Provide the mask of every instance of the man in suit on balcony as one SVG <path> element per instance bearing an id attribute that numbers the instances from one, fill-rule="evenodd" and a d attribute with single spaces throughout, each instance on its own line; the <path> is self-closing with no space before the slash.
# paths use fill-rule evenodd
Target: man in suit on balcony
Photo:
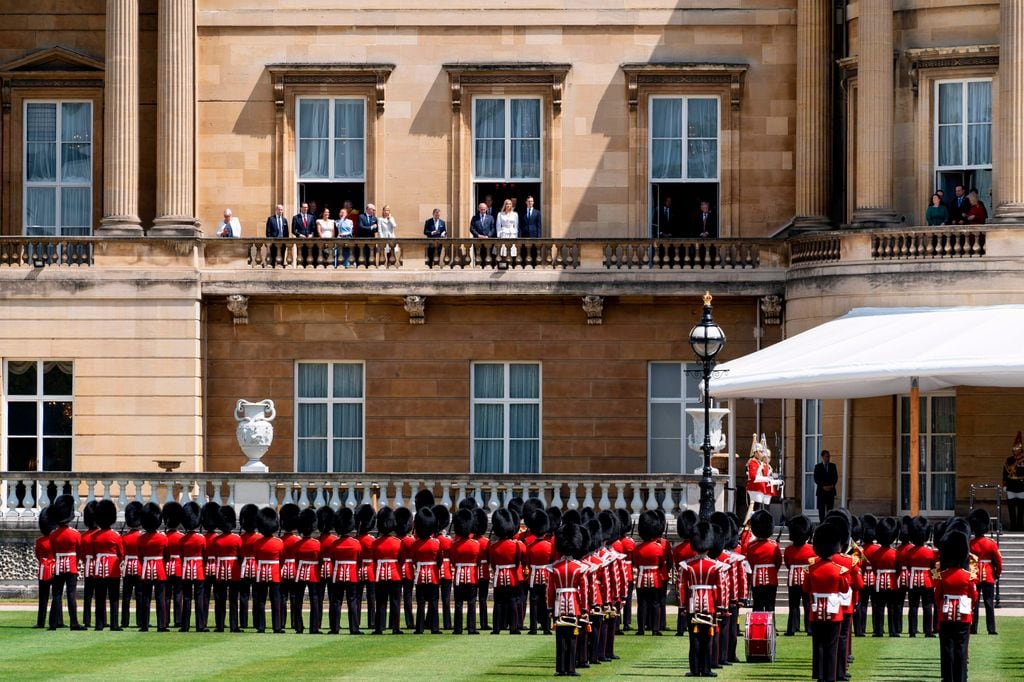
<path id="1" fill-rule="evenodd" d="M 446 223 L 441 217 L 441 212 L 439 208 L 435 208 L 432 213 L 432 217 L 427 219 L 424 224 L 424 235 L 428 238 L 442 238 L 447 237 L 446 227 Z"/>
<path id="2" fill-rule="evenodd" d="M 356 237 L 363 239 L 375 238 L 378 234 L 378 221 L 376 215 L 376 208 L 374 204 L 368 203 L 365 207 L 365 212 L 359 216 L 359 220 Z"/>
<path id="3" fill-rule="evenodd" d="M 470 231 L 474 238 L 496 238 L 496 230 L 495 219 L 488 212 L 488 207 L 486 203 L 480 203 L 478 206 L 478 213 L 471 218 Z M 478 254 L 482 262 L 486 262 L 487 258 L 487 247 L 481 247 Z"/>
<path id="4" fill-rule="evenodd" d="M 538 239 L 542 237 L 543 230 L 541 212 L 535 206 L 535 199 L 531 196 L 526 197 L 526 208 L 523 213 L 522 220 L 520 224 L 520 238 L 533 239 Z"/>
<path id="5" fill-rule="evenodd" d="M 278 204 L 275 209 L 275 213 L 267 219 L 266 226 L 266 237 L 269 239 L 283 239 L 289 237 L 288 221 L 284 214 L 284 205 Z"/>
<path id="6" fill-rule="evenodd" d="M 656 208 L 652 217 L 652 237 L 656 239 L 662 239 L 673 238 L 681 236 L 677 230 L 678 218 L 676 210 L 673 206 L 673 201 L 671 196 L 665 196 L 662 206 Z"/>
<path id="7" fill-rule="evenodd" d="M 700 200 L 699 209 L 694 216 L 690 233 L 700 239 L 713 239 L 718 237 L 717 215 L 713 213 L 707 200 Z"/>
<path id="8" fill-rule="evenodd" d="M 315 218 L 309 211 L 309 205 L 305 202 L 300 205 L 300 212 L 292 217 L 292 226 L 291 231 L 293 236 L 299 238 L 311 238 L 315 233 Z"/>

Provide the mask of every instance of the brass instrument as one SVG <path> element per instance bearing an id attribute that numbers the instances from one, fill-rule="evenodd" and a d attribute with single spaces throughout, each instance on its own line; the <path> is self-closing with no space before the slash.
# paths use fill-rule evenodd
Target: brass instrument
<path id="1" fill-rule="evenodd" d="M 699 613 L 691 614 L 691 623 L 694 624 L 706 626 L 715 626 L 715 621 L 714 616 L 710 614 Z"/>
<path id="2" fill-rule="evenodd" d="M 866 555 L 863 550 L 857 542 L 851 539 L 850 544 L 850 554 L 853 559 L 854 565 L 868 561 Z"/>
<path id="3" fill-rule="evenodd" d="M 968 557 L 969 569 L 971 580 L 976 582 L 980 576 L 980 569 L 978 557 L 975 553 L 969 553 Z"/>
<path id="4" fill-rule="evenodd" d="M 562 615 L 556 620 L 555 625 L 558 626 L 570 626 L 578 628 L 581 624 L 580 619 L 576 617 L 572 616 Z"/>
<path id="5" fill-rule="evenodd" d="M 933 581 L 937 581 L 941 579 L 941 562 L 937 560 L 934 566 L 931 570 L 931 576 Z"/>

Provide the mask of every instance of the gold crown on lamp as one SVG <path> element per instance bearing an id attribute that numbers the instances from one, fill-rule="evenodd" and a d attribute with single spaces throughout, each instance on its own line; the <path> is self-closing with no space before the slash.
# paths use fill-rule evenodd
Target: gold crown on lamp
<path id="1" fill-rule="evenodd" d="M 710 306 L 712 302 L 712 298 L 713 298 L 709 291 L 706 291 L 703 297 L 703 304 L 706 306 Z"/>

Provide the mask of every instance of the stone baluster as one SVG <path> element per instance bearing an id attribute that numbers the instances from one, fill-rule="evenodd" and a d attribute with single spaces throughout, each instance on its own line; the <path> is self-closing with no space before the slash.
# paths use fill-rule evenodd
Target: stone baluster
<path id="1" fill-rule="evenodd" d="M 664 498 L 662 504 L 662 508 L 667 517 L 671 518 L 674 514 L 675 504 L 671 487 L 667 484 L 664 490 Z"/>
<path id="2" fill-rule="evenodd" d="M 279 508 L 277 492 L 277 483 L 272 482 L 267 485 L 268 493 L 268 498 L 267 505 L 275 510 Z"/>
<path id="3" fill-rule="evenodd" d="M 192 501 L 192 497 L 191 493 L 194 483 L 193 481 L 184 481 L 181 487 L 181 494 L 180 503 L 184 505 Z M 273 484 L 271 484 L 270 488 L 273 488 Z"/>
<path id="4" fill-rule="evenodd" d="M 553 486 L 553 495 L 551 505 L 559 509 L 563 509 L 564 505 L 563 500 L 561 496 L 561 485 L 556 482 Z"/>
<path id="5" fill-rule="evenodd" d="M 113 481 L 110 479 L 106 479 L 101 482 L 103 492 L 102 499 L 107 500 L 111 500 L 111 488 Z"/>
<path id="6" fill-rule="evenodd" d="M 14 479 L 10 479 L 6 484 L 7 488 L 6 503 L 6 514 L 10 516 L 19 516 L 18 508 L 17 487 L 18 481 Z"/>
<path id="7" fill-rule="evenodd" d="M 599 510 L 607 510 L 611 508 L 611 504 L 608 493 L 610 483 L 604 482 L 600 483 L 602 493 L 598 504 Z"/>
<path id="8" fill-rule="evenodd" d="M 34 493 L 35 485 L 34 481 L 29 480 L 25 482 L 25 495 L 23 499 L 23 506 L 21 516 L 26 517 L 31 517 L 36 515 L 35 508 L 35 497 Z M 77 510 L 79 506 L 76 499 L 75 509 Z"/>
<path id="9" fill-rule="evenodd" d="M 633 514 L 637 515 L 644 511 L 643 504 L 640 493 L 640 484 L 638 483 L 633 485 L 633 496 L 631 502 L 631 507 Z"/>
<path id="10" fill-rule="evenodd" d="M 652 511 L 656 510 L 658 505 L 656 495 L 656 483 L 652 481 L 648 483 L 648 498 L 646 504 L 646 509 Z"/>
<path id="11" fill-rule="evenodd" d="M 48 488 L 49 487 L 48 482 L 41 481 L 39 485 L 40 485 L 39 505 L 41 509 L 46 507 L 50 505 L 51 501 Z"/>
<path id="12" fill-rule="evenodd" d="M 159 504 L 158 493 L 158 482 L 154 480 L 147 481 L 149 489 L 149 502 L 155 504 Z"/>
<path id="13" fill-rule="evenodd" d="M 466 492 L 467 488 L 467 483 L 461 480 L 458 484 L 458 495 L 455 503 L 457 507 L 460 504 L 462 500 L 467 498 Z"/>
<path id="14" fill-rule="evenodd" d="M 482 494 L 482 484 L 476 484 L 474 488 L 474 498 L 476 502 L 478 507 L 484 507 L 484 502 Z"/>
<path id="15" fill-rule="evenodd" d="M 145 503 L 145 500 L 143 492 L 143 482 L 140 480 L 133 480 L 134 494 L 134 501 L 137 501 L 141 503 Z"/>
<path id="16" fill-rule="evenodd" d="M 584 483 L 583 486 L 586 493 L 585 498 L 583 504 L 584 507 L 588 507 L 594 509 L 595 505 L 595 501 L 592 493 L 593 493 L 594 484 L 590 483 Z"/>
<path id="17" fill-rule="evenodd" d="M 339 494 L 339 486 L 336 482 L 333 486 L 332 491 L 333 491 L 330 499 L 329 506 L 336 512 L 340 509 L 342 505 L 341 500 Z"/>
<path id="18" fill-rule="evenodd" d="M 393 503 L 396 510 L 405 506 L 405 500 L 403 495 L 404 481 L 399 480 L 395 482 L 395 495 L 393 499 Z"/>
<path id="19" fill-rule="evenodd" d="M 314 483 L 316 492 L 314 501 L 313 505 L 315 509 L 319 509 L 324 506 L 325 506 L 326 502 L 324 495 L 324 484 L 321 482 Z"/>
<path id="20" fill-rule="evenodd" d="M 575 510 L 579 508 L 579 502 L 577 496 L 577 487 L 578 487 L 576 483 L 570 483 L 569 486 L 570 495 L 567 504 L 567 509 Z"/>
<path id="21" fill-rule="evenodd" d="M 300 483 L 299 486 L 300 493 L 298 503 L 299 508 L 304 510 L 310 506 L 307 490 L 307 483 Z"/>
<path id="22" fill-rule="evenodd" d="M 346 501 L 345 503 L 347 507 L 354 510 L 358 505 L 354 482 L 350 482 L 346 483 Z"/>
<path id="23" fill-rule="evenodd" d="M 1000 4 L 1000 47 L 998 72 L 999 78 L 999 112 L 998 143 L 996 151 L 996 195 L 998 199 L 991 222 L 1008 224 L 1024 224 L 1024 131 L 1021 123 L 1024 119 L 1024 0 L 1001 0 Z"/>
<path id="24" fill-rule="evenodd" d="M 4 478 L 0 480 L 0 517 L 6 516 L 10 509 L 8 498 L 8 490 L 9 486 L 8 479 Z"/>
<path id="25" fill-rule="evenodd" d="M 236 484 L 236 480 L 228 480 L 228 499 L 226 503 L 228 506 L 235 507 Z"/>
<path id="26" fill-rule="evenodd" d="M 80 481 L 73 479 L 68 481 L 71 489 L 71 493 L 74 501 L 74 505 L 76 510 L 80 508 L 82 503 L 81 503 L 79 487 Z"/>
<path id="27" fill-rule="evenodd" d="M 445 481 L 442 485 L 442 495 L 441 504 L 448 508 L 452 508 L 452 501 L 450 495 L 450 490 L 451 484 L 449 481 Z"/>
<path id="28" fill-rule="evenodd" d="M 213 494 L 211 501 L 215 502 L 218 506 L 222 504 L 221 490 L 222 482 L 218 480 L 211 480 L 211 490 Z"/>
<path id="29" fill-rule="evenodd" d="M 626 509 L 627 506 L 624 495 L 626 484 L 620 481 L 615 483 L 617 494 L 616 500 L 614 505 L 616 509 Z"/>
<path id="30" fill-rule="evenodd" d="M 535 483 L 537 490 L 537 497 L 542 504 L 546 508 L 548 505 L 547 500 L 545 492 L 545 487 L 543 483 L 539 482 Z"/>
<path id="31" fill-rule="evenodd" d="M 378 504 L 380 508 L 389 506 L 388 489 L 388 483 L 389 482 L 385 481 L 379 484 L 378 483 L 379 489 Z"/>
<path id="32" fill-rule="evenodd" d="M 361 504 L 367 504 L 372 505 L 373 503 L 372 494 L 371 490 L 372 484 L 368 482 L 362 483 L 363 491 L 363 495 Z"/>
<path id="33" fill-rule="evenodd" d="M 165 494 L 163 504 L 165 504 L 175 499 L 174 490 L 174 485 L 172 481 L 163 481 L 162 484 L 165 489 Z"/>
<path id="34" fill-rule="evenodd" d="M 86 479 L 85 483 L 87 492 L 87 495 L 85 500 L 85 504 L 95 501 L 94 489 L 96 483 L 95 479 Z"/>
<path id="35" fill-rule="evenodd" d="M 488 506 L 492 513 L 501 507 L 499 497 L 498 486 L 497 482 L 492 482 L 490 485 L 490 492 L 488 500 Z"/>

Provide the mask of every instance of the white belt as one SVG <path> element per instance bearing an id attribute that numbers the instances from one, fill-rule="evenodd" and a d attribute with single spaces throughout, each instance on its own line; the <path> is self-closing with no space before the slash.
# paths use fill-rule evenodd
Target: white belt
<path id="1" fill-rule="evenodd" d="M 816 603 L 820 600 L 826 600 L 826 613 L 833 614 L 839 613 L 842 596 L 838 593 L 832 592 L 834 593 L 813 593 L 812 596 Z"/>
<path id="2" fill-rule="evenodd" d="M 172 561 L 177 561 L 181 560 L 181 555 L 169 555 L 169 559 Z M 97 557 L 102 556 L 104 555 L 97 555 Z"/>
<path id="3" fill-rule="evenodd" d="M 504 565 L 496 565 L 495 568 L 497 570 L 508 570 L 516 568 L 516 564 L 506 564 Z"/>
<path id="4" fill-rule="evenodd" d="M 306 566 L 317 566 L 319 562 L 315 560 L 309 561 L 311 560 L 298 560 L 297 563 L 299 567 Z"/>
<path id="5" fill-rule="evenodd" d="M 237 557 L 231 556 L 227 556 L 223 557 L 216 557 L 215 559 L 217 563 L 233 561 L 237 561 Z"/>
<path id="6" fill-rule="evenodd" d="M 545 573 L 549 571 L 551 566 L 549 563 L 545 565 L 530 565 L 530 582 L 529 584 L 531 588 L 535 586 L 537 576 L 538 572 L 543 572 Z"/>
<path id="7" fill-rule="evenodd" d="M 358 562 L 354 560 L 334 560 L 334 566 L 336 567 L 340 565 L 357 565 Z"/>
<path id="8" fill-rule="evenodd" d="M 981 560 L 980 558 L 979 563 L 990 564 L 992 563 L 992 560 L 982 559 Z"/>
<path id="9" fill-rule="evenodd" d="M 556 588 L 555 591 L 556 594 L 574 593 L 578 593 L 578 588 Z"/>
<path id="10" fill-rule="evenodd" d="M 273 559 L 269 560 L 257 560 L 257 564 L 260 566 L 269 565 L 274 565 L 280 563 L 276 560 L 271 560 Z"/>
<path id="11" fill-rule="evenodd" d="M 957 611 L 959 615 L 966 615 L 972 613 L 973 607 L 970 597 L 966 595 L 944 595 L 945 602 L 944 603 L 945 607 L 948 608 L 951 602 L 957 602 Z"/>
<path id="12" fill-rule="evenodd" d="M 926 567 L 909 567 L 912 573 L 928 572 L 930 569 Z"/>
<path id="13" fill-rule="evenodd" d="M 756 571 L 762 569 L 776 569 L 775 564 L 754 564 L 753 569 L 756 573 Z"/>
<path id="14" fill-rule="evenodd" d="M 876 573 L 880 575 L 883 574 L 890 574 L 894 575 L 898 572 L 894 569 L 878 569 L 877 568 Z"/>
<path id="15" fill-rule="evenodd" d="M 112 553 L 100 553 L 94 556 L 98 560 L 102 558 L 104 559 L 109 558 L 116 558 L 117 556 L 116 554 Z"/>
<path id="16" fill-rule="evenodd" d="M 456 563 L 455 566 L 457 568 L 470 568 L 475 567 L 479 564 L 475 563 Z"/>

